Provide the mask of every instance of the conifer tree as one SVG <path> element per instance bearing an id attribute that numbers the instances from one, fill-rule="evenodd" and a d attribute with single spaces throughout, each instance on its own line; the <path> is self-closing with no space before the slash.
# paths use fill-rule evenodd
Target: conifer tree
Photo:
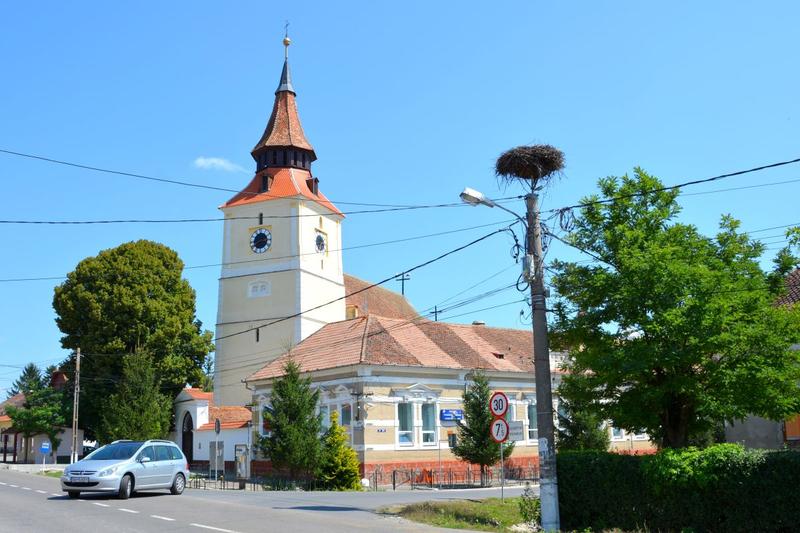
<path id="1" fill-rule="evenodd" d="M 116 393 L 112 394 L 104 404 L 98 437 L 101 442 L 109 442 L 120 439 L 144 440 L 166 437 L 169 430 L 172 413 L 172 402 L 168 396 L 160 392 L 161 381 L 156 375 L 156 370 L 152 357 L 144 352 L 125 356 L 122 380 Z"/>
<path id="2" fill-rule="evenodd" d="M 8 396 L 9 398 L 19 393 L 29 393 L 40 389 L 50 383 L 43 383 L 44 379 L 42 375 L 41 371 L 37 365 L 33 363 L 28 363 L 24 368 L 20 375 L 12 384 L 8 391 Z"/>
<path id="3" fill-rule="evenodd" d="M 347 443 L 347 438 L 344 428 L 338 424 L 338 412 L 334 411 L 331 414 L 331 426 L 323 437 L 322 448 L 322 455 L 320 467 L 319 479 L 326 489 L 339 491 L 346 490 L 360 490 L 360 465 L 356 453 Z"/>
<path id="4" fill-rule="evenodd" d="M 262 450 L 276 468 L 288 470 L 291 479 L 296 480 L 301 473 L 304 477 L 313 476 L 318 468 L 321 448 L 319 436 L 321 429 L 321 419 L 316 410 L 320 391 L 310 389 L 311 379 L 300 377 L 300 366 L 290 359 L 284 367 L 284 375 L 274 382 L 270 405 L 263 413 L 271 433 L 260 442 Z"/>
<path id="5" fill-rule="evenodd" d="M 579 407 L 561 396 L 560 401 L 562 407 L 559 411 L 559 427 L 557 431 L 557 446 L 559 450 L 598 450 L 607 451 L 610 445 L 610 437 L 607 430 L 603 425 L 603 420 L 594 412 Z"/>
<path id="6" fill-rule="evenodd" d="M 476 372 L 472 379 L 472 383 L 463 395 L 464 421 L 458 421 L 458 438 L 457 443 L 452 452 L 461 459 L 480 466 L 482 486 L 486 484 L 487 468 L 500 461 L 500 445 L 491 438 L 490 431 L 493 418 L 489 406 L 489 401 L 491 394 L 487 377 L 481 372 Z M 503 452 L 505 460 L 513 453 L 514 443 L 504 444 Z"/>

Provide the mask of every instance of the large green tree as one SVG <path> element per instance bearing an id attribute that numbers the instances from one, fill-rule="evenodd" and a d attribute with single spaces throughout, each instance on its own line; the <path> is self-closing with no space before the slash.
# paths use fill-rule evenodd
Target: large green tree
<path id="1" fill-rule="evenodd" d="M 42 387 L 25 393 L 25 401 L 22 407 L 8 406 L 6 411 L 12 422 L 14 429 L 28 439 L 36 435 L 46 434 L 51 444 L 51 456 L 55 453 L 61 441 L 59 435 L 63 430 L 65 423 L 65 417 L 63 407 L 63 391 L 53 389 L 49 387 Z M 24 461 L 28 461 L 28 446 L 25 446 Z"/>
<path id="2" fill-rule="evenodd" d="M 463 395 L 464 421 L 458 421 L 458 436 L 456 444 L 452 451 L 459 458 L 470 463 L 479 465 L 481 473 L 481 484 L 485 485 L 487 478 L 487 467 L 500 462 L 500 444 L 494 441 L 490 433 L 491 425 L 493 418 L 489 406 L 489 402 L 492 392 L 490 388 L 488 379 L 483 372 L 475 371 L 471 383 Z M 513 443 L 503 444 L 504 459 L 508 459 L 512 454 L 514 447 Z"/>
<path id="3" fill-rule="evenodd" d="M 753 414 L 777 420 L 800 410 L 800 352 L 790 348 L 800 340 L 800 309 L 774 305 L 782 273 L 764 272 L 758 262 L 766 247 L 739 231 L 739 221 L 723 215 L 717 235 L 706 238 L 692 225 L 679 222 L 678 190 L 661 190 L 662 182 L 638 168 L 632 176 L 610 177 L 599 180 L 600 195 L 614 201 L 596 202 L 597 196 L 587 197 L 564 240 L 595 258 L 593 263 L 555 261 L 553 283 L 557 293 L 553 345 L 570 350 L 573 363 L 559 393 L 590 408 L 602 418 L 631 432 L 646 432 L 664 447 L 685 447 L 693 436 L 705 434 L 725 421 Z M 784 272 L 798 261 L 786 252 L 777 267 Z"/>
<path id="4" fill-rule="evenodd" d="M 34 363 L 28 363 L 23 369 L 20 375 L 12 384 L 8 391 L 8 398 L 21 392 L 26 393 L 41 389 L 49 384 L 49 375 L 46 383 L 39 367 Z"/>
<path id="5" fill-rule="evenodd" d="M 262 450 L 276 468 L 287 470 L 294 481 L 300 476 L 309 477 L 315 475 L 319 465 L 321 450 L 320 436 L 321 428 L 321 419 L 317 412 L 317 406 L 319 398 L 319 391 L 311 388 L 311 379 L 300 377 L 300 368 L 296 362 L 289 360 L 284 367 L 284 375 L 274 381 L 269 407 L 265 409 L 263 414 L 270 432 L 268 436 L 262 439 L 260 444 Z"/>
<path id="6" fill-rule="evenodd" d="M 157 375 L 152 359 L 148 354 L 142 352 L 125 356 L 123 374 L 116 391 L 103 404 L 101 419 L 97 434 L 98 439 L 104 443 L 120 439 L 143 440 L 165 438 L 169 430 L 172 414 L 172 397 L 161 393 L 161 381 Z"/>
<path id="7" fill-rule="evenodd" d="M 126 356 L 141 351 L 149 352 L 165 392 L 173 397 L 187 384 L 196 385 L 202 382 L 204 360 L 213 347 L 211 333 L 203 330 L 195 314 L 195 292 L 182 276 L 183 264 L 176 252 L 161 244 L 144 240 L 122 244 L 80 262 L 64 283 L 56 287 L 53 305 L 57 315 L 56 323 L 64 335 L 61 340 L 62 347 L 73 350 L 82 349 L 80 423 L 90 436 L 98 430 L 102 413 L 100 408 L 104 400 L 114 392 Z M 70 375 L 74 375 L 74 354 L 64 366 Z"/>

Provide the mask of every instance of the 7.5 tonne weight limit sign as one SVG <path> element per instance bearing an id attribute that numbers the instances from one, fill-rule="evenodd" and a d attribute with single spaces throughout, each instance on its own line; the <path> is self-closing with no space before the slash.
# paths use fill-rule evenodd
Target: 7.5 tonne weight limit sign
<path id="1" fill-rule="evenodd" d="M 499 443 L 503 443 L 507 440 L 509 433 L 509 425 L 503 418 L 494 419 L 491 425 L 491 435 L 492 439 Z"/>

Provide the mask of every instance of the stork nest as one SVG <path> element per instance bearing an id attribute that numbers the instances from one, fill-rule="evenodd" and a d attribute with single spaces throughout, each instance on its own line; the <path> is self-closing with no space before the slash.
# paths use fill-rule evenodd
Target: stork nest
<path id="1" fill-rule="evenodd" d="M 532 180 L 534 187 L 539 181 L 551 178 L 564 168 L 564 153 L 550 145 L 533 145 L 531 146 L 520 146 L 509 150 L 500 155 L 496 163 L 495 172 L 499 179 L 506 181 L 511 181 L 515 179 L 523 179 Z"/>

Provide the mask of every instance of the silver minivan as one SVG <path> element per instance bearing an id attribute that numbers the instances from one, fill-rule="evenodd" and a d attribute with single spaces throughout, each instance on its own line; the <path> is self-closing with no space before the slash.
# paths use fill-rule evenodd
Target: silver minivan
<path id="1" fill-rule="evenodd" d="M 169 489 L 172 494 L 179 495 L 184 491 L 189 474 L 189 466 L 184 455 L 174 442 L 163 440 L 134 441 L 126 440 L 119 440 L 97 449 L 83 459 L 68 466 L 61 478 L 62 489 L 72 498 L 77 498 L 81 492 L 97 492 L 116 493 L 120 499 L 127 499 L 135 491 L 162 489 Z"/>

